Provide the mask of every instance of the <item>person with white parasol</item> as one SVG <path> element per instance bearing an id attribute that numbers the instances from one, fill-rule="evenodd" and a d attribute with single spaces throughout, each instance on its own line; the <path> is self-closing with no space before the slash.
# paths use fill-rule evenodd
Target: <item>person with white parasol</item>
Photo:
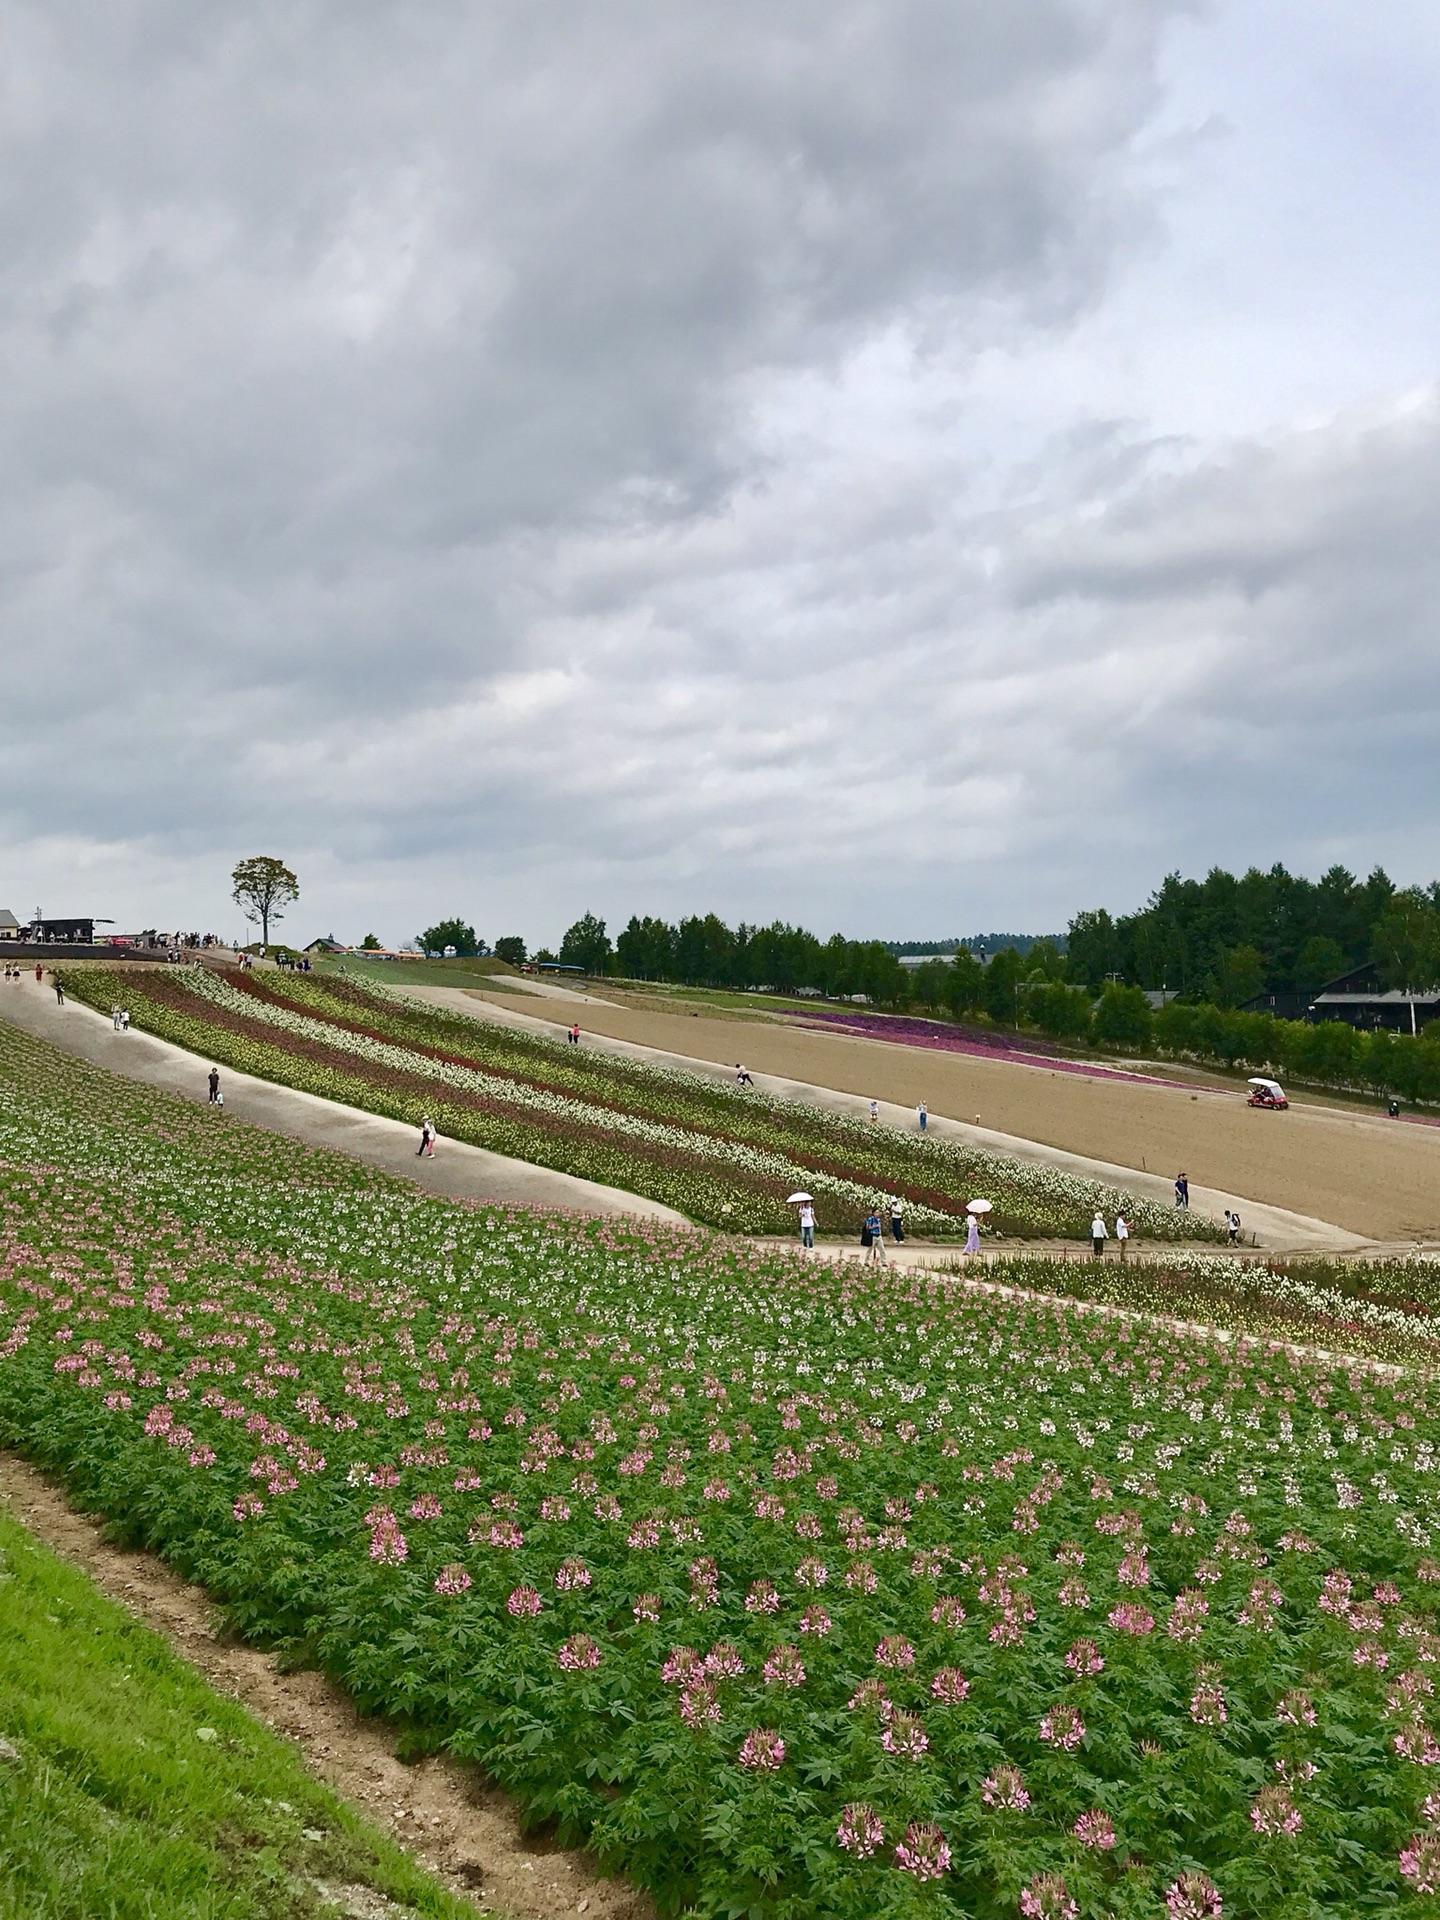
<path id="1" fill-rule="evenodd" d="M 802 1246 L 813 1250 L 816 1219 L 812 1197 L 806 1192 L 797 1192 L 788 1197 L 787 1204 L 798 1205 Z"/>
<path id="2" fill-rule="evenodd" d="M 985 1199 L 974 1199 L 967 1203 L 967 1236 L 964 1250 L 967 1255 L 980 1252 L 979 1218 L 992 1210 L 992 1203 Z"/>

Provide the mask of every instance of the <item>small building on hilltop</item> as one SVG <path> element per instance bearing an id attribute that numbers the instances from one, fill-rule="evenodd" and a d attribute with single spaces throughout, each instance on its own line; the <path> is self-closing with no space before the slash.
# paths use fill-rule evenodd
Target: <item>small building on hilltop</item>
<path id="1" fill-rule="evenodd" d="M 8 909 L 0 908 L 0 940 L 6 939 L 17 940 L 21 938 L 23 930 L 21 924 L 13 913 Z"/>

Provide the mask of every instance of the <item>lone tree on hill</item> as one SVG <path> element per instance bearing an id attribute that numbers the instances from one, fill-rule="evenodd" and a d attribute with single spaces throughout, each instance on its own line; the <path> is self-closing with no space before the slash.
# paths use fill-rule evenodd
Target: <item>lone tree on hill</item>
<path id="1" fill-rule="evenodd" d="M 567 930 L 563 938 L 559 956 L 561 964 L 581 967 L 588 974 L 604 975 L 611 948 L 604 921 L 587 912 Z"/>
<path id="2" fill-rule="evenodd" d="M 425 954 L 443 956 L 448 948 L 452 948 L 458 957 L 476 956 L 484 944 L 478 941 L 473 927 L 457 917 L 440 921 L 417 936 L 417 943 Z"/>
<path id="3" fill-rule="evenodd" d="M 238 862 L 232 873 L 232 897 L 242 908 L 247 919 L 261 924 L 263 944 L 268 947 L 270 921 L 283 919 L 283 909 L 300 898 L 297 876 L 276 857 L 256 856 Z"/>

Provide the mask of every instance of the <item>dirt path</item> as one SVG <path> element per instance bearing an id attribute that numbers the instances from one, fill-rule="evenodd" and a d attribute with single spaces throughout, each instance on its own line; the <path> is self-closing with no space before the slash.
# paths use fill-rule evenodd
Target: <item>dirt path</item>
<path id="1" fill-rule="evenodd" d="M 261 1127 L 342 1152 L 430 1191 L 455 1197 L 607 1215 L 645 1216 L 684 1226 L 684 1216 L 650 1199 L 444 1138 L 432 1160 L 416 1157 L 417 1131 L 412 1126 L 228 1069 L 221 1072 L 227 1112 Z M 0 1016 L 86 1060 L 131 1079 L 167 1089 L 205 1104 L 209 1061 L 138 1030 L 117 1034 L 108 1018 L 73 1000 L 59 1007 L 49 981 L 37 985 L 31 971 L 18 983 L 0 980 Z"/>
<path id="2" fill-rule="evenodd" d="M 360 1718 L 342 1692 L 315 1672 L 280 1674 L 270 1656 L 220 1633 L 215 1609 L 201 1590 L 182 1581 L 157 1556 L 113 1547 L 102 1539 L 99 1523 L 73 1509 L 55 1483 L 12 1454 L 0 1453 L 0 1492 L 17 1520 L 92 1577 L 100 1588 L 166 1637 L 207 1679 L 299 1745 L 308 1766 L 455 1888 L 514 1920 L 555 1920 L 578 1913 L 596 1920 L 654 1920 L 649 1900 L 623 1882 L 601 1879 L 591 1856 L 551 1846 L 543 1837 L 523 1835 L 514 1804 L 472 1768 L 434 1757 L 410 1765 L 395 1758 L 395 1737 L 384 1722 Z"/>
<path id="3" fill-rule="evenodd" d="M 945 1115 L 1019 1142 L 1106 1164 L 1157 1175 L 1164 1190 L 1183 1167 L 1193 1188 L 1234 1202 L 1250 1225 L 1247 1203 L 1326 1223 L 1361 1241 L 1440 1244 L 1440 1128 L 1402 1125 L 1382 1116 L 1303 1099 L 1284 1114 L 1251 1110 L 1237 1090 L 1106 1079 L 808 1029 L 773 1018 L 744 1019 L 652 1010 L 615 992 L 615 1004 L 595 1003 L 579 1017 L 584 1031 L 732 1069 L 737 1059 L 777 1081 L 830 1089 L 865 1101 L 874 1096 L 912 1121 L 917 1103 L 926 1099 L 933 1116 Z"/>
<path id="4" fill-rule="evenodd" d="M 743 1051 L 754 1076 L 756 1092 L 806 1102 L 859 1117 L 869 1114 L 869 1098 L 853 1091 L 759 1070 L 765 1036 L 776 1033 L 810 1040 L 810 1033 L 759 1022 L 725 1021 L 726 1050 L 717 1058 L 676 1051 L 603 1030 L 604 1006 L 597 1003 L 582 1030 L 584 1045 L 623 1057 L 643 1058 L 733 1084 L 736 1053 Z M 1232 1205 L 1241 1213 L 1247 1242 L 1270 1252 L 1362 1252 L 1372 1244 L 1368 1236 L 1263 1200 L 1252 1187 L 1224 1190 L 1191 1179 L 1192 1211 L 1217 1222 Z M 1174 1196 L 1171 1176 L 1065 1149 L 931 1111 L 928 1125 L 935 1136 L 1053 1167 L 1080 1178 L 1101 1180 L 1168 1206 Z M 466 1012 L 530 1031 L 554 1034 L 569 1024 L 491 1000 L 482 990 L 407 985 L 394 989 L 434 1007 Z M 916 1126 L 915 1108 L 882 1098 L 878 1103 L 882 1122 L 911 1131 Z M 660 1016 L 670 1022 L 667 1037 L 683 1042 L 696 1036 L 684 1016 Z M 868 1042 L 886 1054 L 916 1051 Z M 1283 1122 L 1284 1114 L 1251 1117 Z M 1065 1076 L 1046 1074 L 1045 1086 Z"/>

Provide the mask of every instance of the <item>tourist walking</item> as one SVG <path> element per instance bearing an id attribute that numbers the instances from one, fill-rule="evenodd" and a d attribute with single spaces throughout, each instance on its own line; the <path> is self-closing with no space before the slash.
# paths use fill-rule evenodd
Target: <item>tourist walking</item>
<path id="1" fill-rule="evenodd" d="M 865 1227 L 869 1237 L 867 1258 L 870 1264 L 886 1264 L 886 1256 L 881 1218 L 878 1208 L 872 1208 L 866 1220 Z"/>
<path id="2" fill-rule="evenodd" d="M 1097 1212 L 1092 1222 L 1091 1233 L 1093 1258 L 1103 1258 L 1108 1232 L 1103 1215 Z"/>
<path id="3" fill-rule="evenodd" d="M 63 981 L 59 976 L 55 976 L 54 981 L 54 987 L 56 996 L 57 1004 L 61 1006 L 65 1005 L 65 997 Z"/>
<path id="4" fill-rule="evenodd" d="M 432 1121 L 428 1115 L 423 1117 L 422 1122 L 420 1144 L 417 1150 L 417 1157 L 428 1157 L 433 1158 L 436 1138 L 436 1130 Z"/>
<path id="5" fill-rule="evenodd" d="M 879 1118 L 879 1110 L 878 1101 L 872 1098 L 869 1104 L 869 1118 L 871 1122 L 877 1122 Z"/>
<path id="6" fill-rule="evenodd" d="M 1230 1209 L 1225 1209 L 1225 1219 L 1227 1230 L 1227 1243 L 1233 1246 L 1238 1243 L 1241 1225 L 1239 1213 Z"/>
<path id="7" fill-rule="evenodd" d="M 977 1218 L 974 1214 L 967 1214 L 967 1232 L 964 1252 L 968 1255 L 978 1253 L 980 1249 L 979 1225 Z"/>
<path id="8" fill-rule="evenodd" d="M 736 1063 L 737 1086 L 744 1087 L 753 1087 L 753 1079 L 747 1068 L 740 1063 Z"/>
<path id="9" fill-rule="evenodd" d="M 209 1104 L 218 1104 L 220 1097 L 220 1076 L 218 1067 L 212 1066 L 208 1076 L 209 1098 Z"/>
<path id="10" fill-rule="evenodd" d="M 928 1113 L 926 1105 L 922 1100 L 918 1109 L 918 1120 L 920 1133 L 925 1133 L 928 1129 Z"/>
<path id="11" fill-rule="evenodd" d="M 896 1196 L 891 1199 L 889 1205 L 889 1215 L 892 1238 L 897 1245 L 903 1243 L 904 1238 L 903 1217 L 903 1212 L 901 1200 Z"/>
<path id="12" fill-rule="evenodd" d="M 808 1202 L 800 1207 L 799 1220 L 802 1246 L 807 1249 L 813 1249 L 816 1218 L 813 1204 Z"/>
<path id="13" fill-rule="evenodd" d="M 1175 1204 L 1178 1208 L 1189 1209 L 1189 1196 L 1188 1175 L 1182 1170 L 1177 1176 L 1174 1184 L 1175 1196 Z"/>
<path id="14" fill-rule="evenodd" d="M 127 1034 L 130 1028 L 131 1020 L 130 1012 L 128 1008 L 122 1007 L 120 1016 L 121 1032 Z"/>
<path id="15" fill-rule="evenodd" d="M 112 1024 L 115 1031 L 119 1033 L 121 1022 L 121 1012 L 118 1002 L 112 1006 Z"/>
<path id="16" fill-rule="evenodd" d="M 1115 1228 L 1115 1235 L 1118 1245 L 1119 1257 L 1122 1262 L 1126 1259 L 1127 1245 L 1131 1229 L 1123 1214 L 1117 1213 Z"/>
<path id="17" fill-rule="evenodd" d="M 569 1030 L 568 1039 L 571 1044 L 578 1045 L 580 1040 L 580 1030 L 578 1022 L 574 1022 Z"/>

